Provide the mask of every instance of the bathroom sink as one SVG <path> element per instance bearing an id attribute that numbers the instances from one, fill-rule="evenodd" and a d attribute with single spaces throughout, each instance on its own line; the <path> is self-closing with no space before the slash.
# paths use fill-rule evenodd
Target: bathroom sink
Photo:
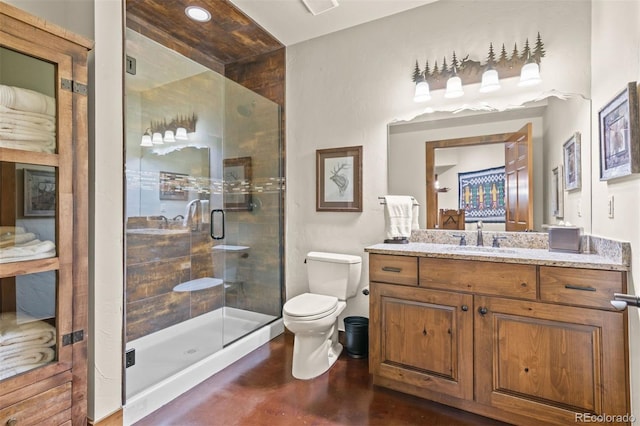
<path id="1" fill-rule="evenodd" d="M 515 249 L 511 248 L 496 247 L 486 246 L 450 246 L 446 248 L 447 251 L 456 253 L 456 252 L 468 254 L 514 254 L 518 252 Z"/>

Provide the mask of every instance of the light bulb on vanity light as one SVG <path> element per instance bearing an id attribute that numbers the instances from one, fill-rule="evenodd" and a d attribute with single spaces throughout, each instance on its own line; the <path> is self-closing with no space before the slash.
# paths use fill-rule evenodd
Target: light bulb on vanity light
<path id="1" fill-rule="evenodd" d="M 501 86 L 500 85 L 498 73 L 496 70 L 490 67 L 483 73 L 482 77 L 481 86 L 479 90 L 480 93 L 487 93 L 499 90 Z"/>
<path id="2" fill-rule="evenodd" d="M 154 132 L 152 138 L 152 143 L 158 145 L 163 144 L 162 134 L 158 132 Z"/>
<path id="3" fill-rule="evenodd" d="M 164 142 L 171 143 L 176 142 L 176 139 L 172 130 L 166 130 L 164 136 Z"/>
<path id="4" fill-rule="evenodd" d="M 426 80 L 422 79 L 416 83 L 415 92 L 413 100 L 418 103 L 423 102 L 429 101 L 431 98 L 429 85 Z"/>
<path id="5" fill-rule="evenodd" d="M 539 65 L 532 59 L 529 53 L 527 61 L 523 67 L 521 71 L 520 80 L 517 86 L 523 87 L 532 86 L 541 83 L 541 79 L 539 71 Z"/>
<path id="6" fill-rule="evenodd" d="M 177 140 L 181 140 L 185 141 L 188 140 L 187 129 L 183 127 L 179 127 L 176 129 L 175 138 Z"/>
<path id="7" fill-rule="evenodd" d="M 141 139 L 141 141 L 140 146 L 145 147 L 149 147 L 153 146 L 152 138 L 151 136 L 150 129 L 147 129 L 143 135 Z"/>
<path id="8" fill-rule="evenodd" d="M 457 98 L 463 96 L 464 92 L 462 88 L 462 81 L 460 77 L 458 77 L 457 72 L 455 66 L 453 69 L 454 72 L 452 77 L 447 80 L 446 89 L 444 96 L 446 98 Z"/>

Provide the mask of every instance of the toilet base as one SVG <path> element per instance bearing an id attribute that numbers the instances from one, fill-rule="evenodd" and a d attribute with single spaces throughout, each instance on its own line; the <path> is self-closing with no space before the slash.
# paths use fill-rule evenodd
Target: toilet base
<path id="1" fill-rule="evenodd" d="M 295 333 L 294 342 L 292 366 L 292 374 L 296 379 L 307 380 L 312 379 L 321 375 L 327 371 L 336 362 L 343 350 L 343 345 L 338 342 L 338 325 L 336 320 L 335 324 L 328 331 L 317 333 Z"/>

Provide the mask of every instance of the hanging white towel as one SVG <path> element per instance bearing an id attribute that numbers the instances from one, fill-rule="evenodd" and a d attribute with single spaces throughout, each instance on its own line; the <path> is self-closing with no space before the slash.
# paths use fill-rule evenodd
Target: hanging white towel
<path id="1" fill-rule="evenodd" d="M 389 195 L 384 196 L 385 206 L 386 238 L 391 239 L 402 237 L 408 238 L 410 237 L 413 224 L 413 198 L 410 196 L 404 196 Z"/>

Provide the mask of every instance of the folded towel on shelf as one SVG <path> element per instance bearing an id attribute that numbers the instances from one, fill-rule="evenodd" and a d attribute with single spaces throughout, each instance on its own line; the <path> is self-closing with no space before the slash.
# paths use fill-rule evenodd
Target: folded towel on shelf
<path id="1" fill-rule="evenodd" d="M 0 226 L 0 235 L 15 234 L 20 234 L 25 232 L 25 228 L 24 227 L 14 226 Z"/>
<path id="2" fill-rule="evenodd" d="M 55 145 L 55 136 L 48 134 L 44 134 L 35 132 L 21 131 L 7 131 L 3 129 L 0 129 L 0 140 L 27 141 L 36 142 L 40 143 L 44 145 Z"/>
<path id="3" fill-rule="evenodd" d="M 51 134 L 55 133 L 56 127 L 54 118 L 43 115 L 34 117 L 29 115 L 10 113 L 0 111 L 0 129 L 27 129 L 50 132 Z"/>
<path id="4" fill-rule="evenodd" d="M 41 93 L 31 90 L 12 86 L 0 85 L 0 105 L 10 108 L 18 110 L 44 114 L 55 116 L 55 99 Z"/>
<path id="5" fill-rule="evenodd" d="M 48 347 L 28 347 L 20 351 L 4 356 L 0 356 L 0 371 L 3 371 L 18 367 L 25 365 L 29 365 L 45 363 L 53 361 L 55 358 L 55 350 Z"/>
<path id="6" fill-rule="evenodd" d="M 35 123 L 44 123 L 46 122 L 56 124 L 56 120 L 55 116 L 33 112 L 19 110 L 7 107 L 0 104 L 0 113 L 3 117 L 16 118 L 24 120 L 29 120 Z"/>
<path id="7" fill-rule="evenodd" d="M 39 142 L 4 139 L 0 138 L 0 147 L 31 151 L 36 152 L 55 153 L 55 144 Z"/>
<path id="8" fill-rule="evenodd" d="M 27 243 L 36 239 L 36 235 L 33 233 L 23 233 L 19 234 L 6 234 L 0 235 L 0 248 L 3 248 L 23 244 Z"/>
<path id="9" fill-rule="evenodd" d="M 0 125 L 0 137 L 4 137 L 8 139 L 44 141 L 48 141 L 53 140 L 55 143 L 55 134 L 49 131 L 29 128 L 23 127 L 15 127 L 11 128 L 7 125 L 4 126 Z"/>
<path id="10" fill-rule="evenodd" d="M 389 195 L 384 196 L 385 206 L 386 238 L 391 239 L 402 237 L 410 238 L 413 221 L 413 197 L 409 196 L 400 196 Z"/>
<path id="11" fill-rule="evenodd" d="M 0 347 L 12 345 L 24 345 L 47 347 L 54 345 L 56 341 L 56 328 L 45 322 L 37 320 L 30 321 L 26 317 L 19 322 L 15 312 L 6 312 L 0 314 Z"/>
<path id="12" fill-rule="evenodd" d="M 29 260 L 55 256 L 55 244 L 51 241 L 43 241 L 36 239 L 23 244 L 4 248 L 0 248 L 0 263 L 4 263 L 12 261 Z"/>
<path id="13" fill-rule="evenodd" d="M 40 362 L 42 363 L 28 364 L 23 365 L 5 369 L 0 371 L 0 380 L 2 380 L 19 374 L 39 367 L 44 365 L 49 362 Z"/>

